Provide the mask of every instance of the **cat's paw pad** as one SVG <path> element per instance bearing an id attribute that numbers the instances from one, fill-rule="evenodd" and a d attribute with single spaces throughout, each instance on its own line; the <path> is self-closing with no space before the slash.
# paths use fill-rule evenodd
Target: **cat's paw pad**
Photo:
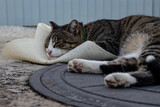
<path id="1" fill-rule="evenodd" d="M 116 87 L 128 87 L 132 84 L 135 84 L 136 82 L 136 78 L 127 73 L 114 73 L 107 75 L 104 79 L 104 81 L 106 86 L 115 88 Z"/>
<path id="2" fill-rule="evenodd" d="M 81 73 L 82 71 L 83 64 L 80 59 L 75 59 L 68 62 L 68 71 L 72 71 Z"/>

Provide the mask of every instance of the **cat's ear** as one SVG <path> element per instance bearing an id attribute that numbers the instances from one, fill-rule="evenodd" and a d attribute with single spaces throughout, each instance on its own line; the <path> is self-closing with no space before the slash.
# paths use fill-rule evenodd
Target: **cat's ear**
<path id="1" fill-rule="evenodd" d="M 79 24 L 77 20 L 72 20 L 69 25 L 68 24 L 67 31 L 68 31 L 72 33 L 76 33 L 78 30 L 78 28 Z"/>
<path id="2" fill-rule="evenodd" d="M 59 26 L 55 23 L 51 21 L 49 22 L 52 29 L 52 30 L 55 29 L 59 28 Z"/>

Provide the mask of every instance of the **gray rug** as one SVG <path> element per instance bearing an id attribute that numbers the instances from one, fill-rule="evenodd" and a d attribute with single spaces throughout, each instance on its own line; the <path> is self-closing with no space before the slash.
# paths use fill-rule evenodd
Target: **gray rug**
<path id="1" fill-rule="evenodd" d="M 29 82 L 32 88 L 37 92 L 47 97 L 51 98 L 60 102 L 74 106 L 83 107 L 153 107 L 160 106 L 160 86 L 135 87 L 129 88 L 118 88 L 120 89 L 109 88 L 105 87 L 103 81 L 104 75 L 87 74 L 83 74 L 73 73 L 67 71 L 67 64 L 56 64 L 37 71 L 31 76 L 30 77 Z"/>

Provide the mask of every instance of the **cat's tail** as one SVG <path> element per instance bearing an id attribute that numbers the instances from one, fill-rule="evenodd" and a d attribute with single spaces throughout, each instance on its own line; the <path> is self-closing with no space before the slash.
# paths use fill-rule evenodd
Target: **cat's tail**
<path id="1" fill-rule="evenodd" d="M 150 72 L 151 72 L 153 76 L 156 81 L 157 84 L 160 84 L 160 64 L 153 55 L 150 55 L 146 57 L 146 62 Z"/>

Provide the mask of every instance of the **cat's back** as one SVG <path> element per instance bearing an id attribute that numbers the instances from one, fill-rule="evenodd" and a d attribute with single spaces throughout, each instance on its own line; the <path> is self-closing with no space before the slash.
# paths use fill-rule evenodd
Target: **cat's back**
<path id="1" fill-rule="evenodd" d="M 131 31 L 133 32 L 139 30 L 141 32 L 147 31 L 148 30 L 152 28 L 160 29 L 160 18 L 158 17 L 149 16 L 141 15 L 131 15 L 133 16 L 129 16 L 119 19 L 115 20 L 109 19 L 103 19 L 91 22 L 86 24 L 85 27 L 88 29 L 93 29 L 99 27 L 105 27 L 105 29 L 110 28 L 115 29 L 119 29 L 119 31 L 123 33 L 123 32 L 127 32 Z"/>
<path id="2" fill-rule="evenodd" d="M 145 33 L 153 35 L 160 34 L 160 18 L 158 17 L 147 16 L 141 15 L 134 15 L 126 17 L 125 17 L 121 19 L 115 20 L 107 19 L 103 19 L 92 22 L 89 23 L 85 25 L 86 30 L 88 35 L 88 39 L 91 40 L 97 40 L 97 38 L 104 39 L 108 39 L 108 37 L 115 38 L 113 37 L 120 38 L 125 38 L 129 36 L 130 34 L 135 33 Z"/>
<path id="3" fill-rule="evenodd" d="M 152 32 L 153 29 L 160 30 L 160 18 L 158 17 L 147 16 L 141 15 L 132 15 L 134 16 L 129 16 L 121 19 L 120 22 L 120 28 L 122 33 L 127 32 L 135 32 L 139 31 L 140 32 L 144 32 L 148 33 Z"/>

